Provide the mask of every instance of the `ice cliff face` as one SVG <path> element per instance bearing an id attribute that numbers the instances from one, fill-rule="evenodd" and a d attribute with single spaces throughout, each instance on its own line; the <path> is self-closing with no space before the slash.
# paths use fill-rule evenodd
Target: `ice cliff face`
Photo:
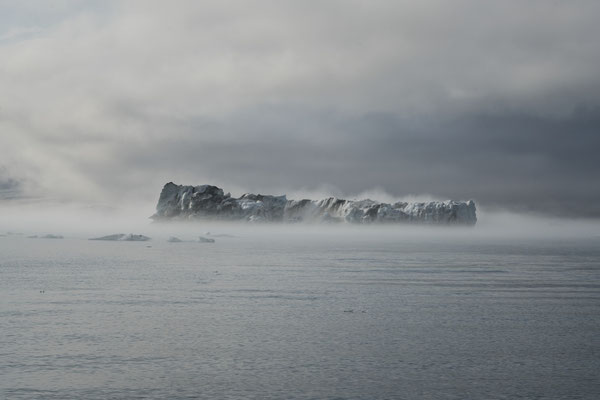
<path id="1" fill-rule="evenodd" d="M 287 200 L 285 195 L 277 196 L 254 194 L 246 194 L 236 199 L 218 187 L 209 185 L 193 186 L 177 185 L 169 181 L 163 188 L 158 201 L 156 214 L 150 217 L 157 221 L 205 219 L 276 222 L 339 222 L 362 223 L 406 223 L 474 225 L 477 221 L 475 204 L 472 200 L 467 202 L 457 201 L 429 202 L 399 202 L 391 204 L 376 202 L 368 199 L 358 201 L 338 199 L 333 197 L 321 200 Z"/>

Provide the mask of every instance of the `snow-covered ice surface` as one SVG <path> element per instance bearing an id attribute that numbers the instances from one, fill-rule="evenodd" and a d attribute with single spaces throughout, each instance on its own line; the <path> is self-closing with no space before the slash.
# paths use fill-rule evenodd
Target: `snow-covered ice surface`
<path id="1" fill-rule="evenodd" d="M 156 208 L 156 212 L 152 217 L 155 221 L 206 219 L 259 222 L 338 222 L 361 223 L 401 223 L 474 225 L 477 220 L 475 203 L 471 201 L 398 202 L 390 204 L 367 199 L 358 201 L 340 199 L 333 197 L 320 200 L 288 200 L 285 195 L 278 196 L 255 194 L 245 194 L 238 198 L 233 197 L 222 189 L 212 185 L 191 186 L 177 185 L 169 181 L 163 188 Z"/>

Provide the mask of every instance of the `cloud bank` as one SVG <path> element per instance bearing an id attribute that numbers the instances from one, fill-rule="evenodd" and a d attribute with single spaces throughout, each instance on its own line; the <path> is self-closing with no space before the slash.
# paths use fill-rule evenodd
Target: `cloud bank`
<path id="1" fill-rule="evenodd" d="M 571 216 L 600 216 L 600 161 L 596 153 L 600 146 L 600 48 L 599 3 L 594 1 L 549 2 L 411 1 L 313 1 L 183 1 L 172 4 L 156 1 L 63 1 L 51 6 L 45 2 L 0 2 L 0 189 L 0 198 L 31 197 L 101 202 L 154 200 L 166 181 L 189 184 L 214 183 L 227 190 L 272 193 L 297 190 L 318 191 L 329 187 L 334 194 L 349 196 L 380 187 L 393 196 L 426 194 L 438 198 L 474 199 L 484 206 Z"/>

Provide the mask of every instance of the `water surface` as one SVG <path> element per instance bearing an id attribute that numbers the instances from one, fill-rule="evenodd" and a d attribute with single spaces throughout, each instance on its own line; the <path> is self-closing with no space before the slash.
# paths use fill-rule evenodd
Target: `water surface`
<path id="1" fill-rule="evenodd" d="M 600 398 L 600 240 L 596 238 L 569 240 L 547 239 L 496 240 L 467 236 L 436 238 L 366 234 L 356 230 L 340 236 L 329 233 L 274 233 L 246 230 L 231 238 L 218 238 L 216 243 L 168 243 L 161 237 L 149 242 L 98 242 L 75 236 L 61 240 L 0 237 L 0 397 L 10 399 L 206 398 L 233 399 L 431 399 L 498 398 L 591 399 Z"/>

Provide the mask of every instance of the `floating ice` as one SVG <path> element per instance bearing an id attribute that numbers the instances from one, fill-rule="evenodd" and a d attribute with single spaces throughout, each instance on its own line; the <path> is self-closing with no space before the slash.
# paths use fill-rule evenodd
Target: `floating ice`
<path id="1" fill-rule="evenodd" d="M 28 236 L 28 238 L 34 238 L 51 239 L 63 239 L 65 238 L 61 235 L 49 234 L 45 234 L 47 235 L 40 236 L 36 235 Z"/>
<path id="2" fill-rule="evenodd" d="M 190 186 L 177 185 L 169 181 L 163 188 L 157 206 L 157 212 L 152 217 L 155 221 L 178 219 L 206 219 L 259 222 L 338 222 L 361 223 L 409 223 L 474 225 L 477 221 L 475 204 L 472 200 L 468 201 L 398 202 L 391 204 L 378 202 L 368 199 L 356 201 L 340 199 L 333 197 L 321 200 L 288 200 L 285 195 L 278 196 L 255 194 L 245 194 L 238 198 L 231 197 L 229 193 L 225 194 L 222 189 L 212 185 Z"/>
<path id="3" fill-rule="evenodd" d="M 102 236 L 104 237 L 92 238 L 88 240 L 94 240 L 115 241 L 146 241 L 150 240 L 150 238 L 146 236 L 139 234 L 111 234 L 113 235 Z"/>

